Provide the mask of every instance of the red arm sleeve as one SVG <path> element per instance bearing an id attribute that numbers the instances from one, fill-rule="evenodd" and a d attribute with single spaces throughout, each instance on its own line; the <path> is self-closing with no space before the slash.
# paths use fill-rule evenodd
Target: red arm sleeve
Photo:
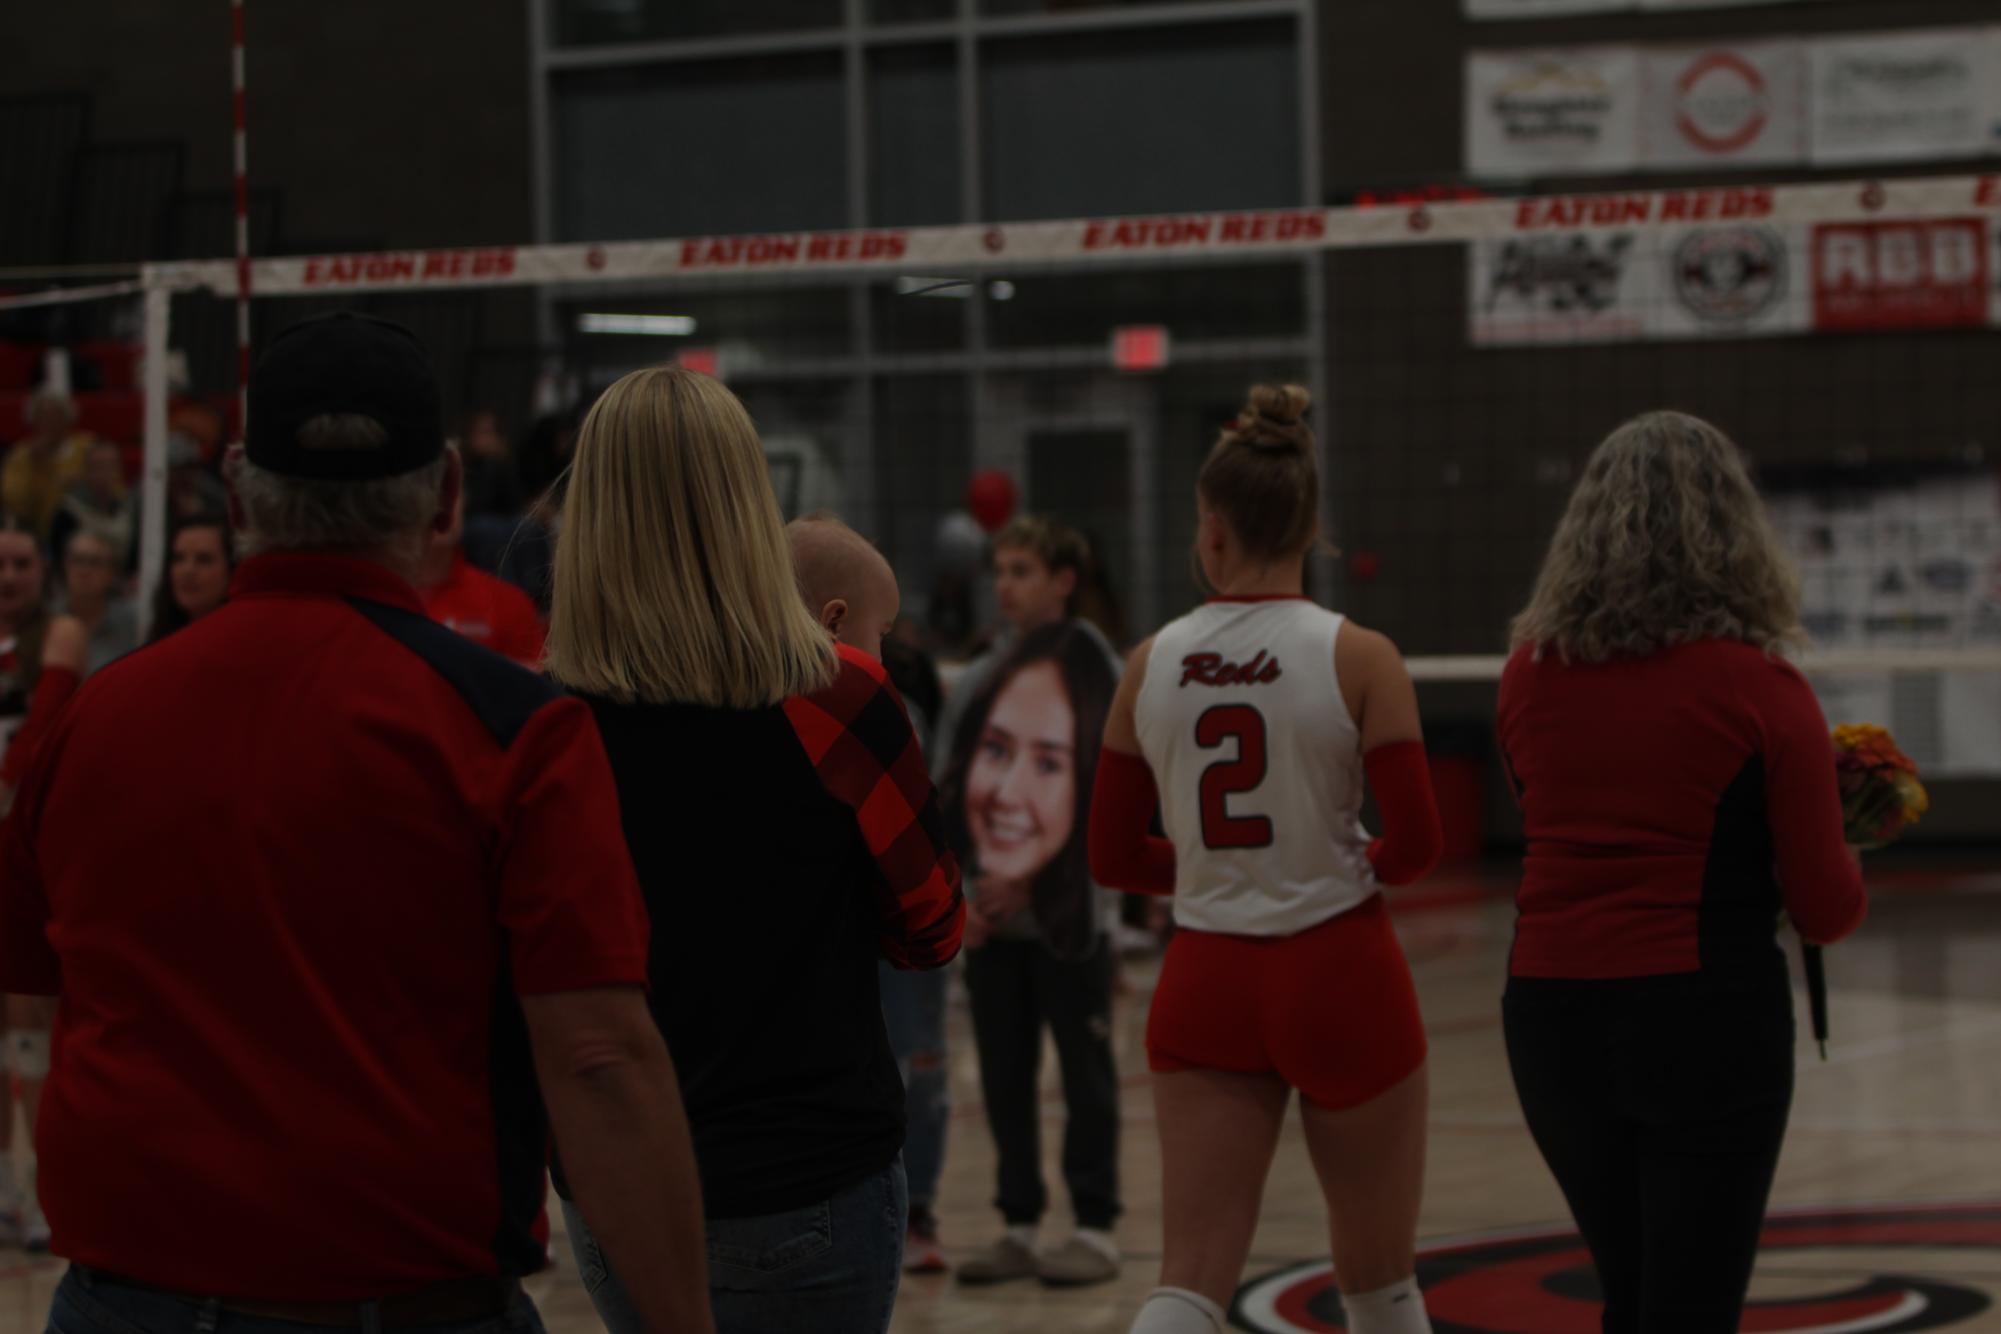
<path id="1" fill-rule="evenodd" d="M 966 916 L 960 870 L 946 840 L 942 816 L 915 731 L 899 697 L 879 663 L 843 645 L 841 674 L 833 685 L 815 695 L 788 700 L 784 708 L 825 789 L 855 812 L 857 825 L 877 868 L 882 899 L 881 956 L 898 969 L 923 970 L 942 967 L 959 953 Z"/>
<path id="2" fill-rule="evenodd" d="M 1809 684 L 1788 666 L 1779 673 L 1763 703 L 1765 791 L 1779 880 L 1788 914 L 1803 937 L 1813 943 L 1832 943 L 1853 931 L 1866 916 L 1867 903 L 1859 869 L 1846 848 L 1835 758 L 1829 728 Z"/>
<path id="3" fill-rule="evenodd" d="M 542 995 L 612 985 L 644 984 L 650 932 L 644 902 L 627 849 L 615 780 L 589 708 L 574 698 L 545 704 L 527 723 L 508 750 L 500 776 L 497 915 L 507 936 L 514 989 L 518 995 Z"/>
<path id="4" fill-rule="evenodd" d="M 1100 751 L 1089 816 L 1088 851 L 1091 876 L 1098 883 L 1121 891 L 1171 896 L 1175 886 L 1176 861 L 1172 842 L 1149 833 L 1159 798 L 1150 765 L 1141 757 L 1106 747 Z"/>
<path id="5" fill-rule="evenodd" d="M 0 762 L 0 781 L 13 788 L 19 785 L 42 742 L 81 683 L 81 677 L 76 671 L 63 667 L 48 667 L 42 671 L 33 694 L 28 714 L 9 745 L 4 760 Z"/>
<path id="6" fill-rule="evenodd" d="M 1369 845 L 1368 854 L 1380 883 L 1393 886 L 1411 884 L 1434 868 L 1442 851 L 1442 828 L 1431 783 L 1427 757 L 1422 741 L 1412 740 L 1379 746 L 1364 755 L 1366 777 L 1382 818 L 1383 834 Z"/>

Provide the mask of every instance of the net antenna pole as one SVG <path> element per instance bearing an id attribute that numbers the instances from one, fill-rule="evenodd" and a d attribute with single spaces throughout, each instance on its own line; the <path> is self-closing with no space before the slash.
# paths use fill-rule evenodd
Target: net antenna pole
<path id="1" fill-rule="evenodd" d="M 231 0 L 232 24 L 232 49 L 231 53 L 234 187 L 234 235 L 237 284 L 236 288 L 238 437 L 247 436 L 247 389 L 251 366 L 251 313 L 252 278 L 249 250 L 249 218 L 245 28 L 245 0 Z"/>
<path id="2" fill-rule="evenodd" d="M 144 375 L 143 462 L 141 478 L 139 529 L 140 547 L 139 579 L 142 595 L 138 600 L 141 636 L 150 634 L 154 590 L 158 586 L 166 565 L 169 456 L 167 359 L 169 354 L 172 290 L 149 274 L 144 289 Z"/>

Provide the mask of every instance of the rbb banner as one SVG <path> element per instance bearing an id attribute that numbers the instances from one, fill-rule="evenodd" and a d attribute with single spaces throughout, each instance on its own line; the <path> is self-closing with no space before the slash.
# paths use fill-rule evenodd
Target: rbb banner
<path id="1" fill-rule="evenodd" d="M 1753 222 L 1733 225 L 1668 228 L 1646 231 L 1526 237 L 1476 246 L 1470 267 L 1469 332 L 1472 343 L 1485 346 L 1777 336 L 1805 331 L 1809 324 L 1808 285 L 1794 258 L 1804 252 L 1802 228 Z"/>
<path id="2" fill-rule="evenodd" d="M 1801 43 L 1782 41 L 1649 49 L 1644 56 L 1639 148 L 1642 165 L 1661 168 L 1786 164 L 1800 161 L 1805 155 L 1806 60 Z"/>
<path id="3" fill-rule="evenodd" d="M 1633 48 L 1591 47 L 1471 54 L 1465 70 L 1465 129 L 1468 165 L 1477 176 L 1504 177 L 1620 172 L 1632 168 L 1638 157 L 1639 57 Z"/>
<path id="4" fill-rule="evenodd" d="M 1988 225 L 1979 218 L 1941 220 L 1824 224 L 1812 228 L 1813 328 L 1823 331 L 1919 329 L 1978 326 L 1988 323 L 1990 308 Z"/>
<path id="5" fill-rule="evenodd" d="M 1809 44 L 1811 101 L 1810 158 L 1817 165 L 1965 157 L 1988 152 L 1994 144 L 1995 45 L 1983 29 L 1963 28 L 1819 39 Z"/>

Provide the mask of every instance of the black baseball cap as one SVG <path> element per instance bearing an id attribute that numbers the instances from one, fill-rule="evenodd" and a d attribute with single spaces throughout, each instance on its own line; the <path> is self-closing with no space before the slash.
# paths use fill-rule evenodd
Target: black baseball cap
<path id="1" fill-rule="evenodd" d="M 395 322 L 342 310 L 296 323 L 273 338 L 252 373 L 248 390 L 247 458 L 255 465 L 281 475 L 318 480 L 363 481 L 403 475 L 436 461 L 445 449 L 445 435 L 439 387 L 424 349 L 409 329 Z M 300 428 L 312 419 L 329 414 L 367 416 L 381 425 L 387 437 L 379 446 L 361 449 L 304 448 L 299 441 Z"/>

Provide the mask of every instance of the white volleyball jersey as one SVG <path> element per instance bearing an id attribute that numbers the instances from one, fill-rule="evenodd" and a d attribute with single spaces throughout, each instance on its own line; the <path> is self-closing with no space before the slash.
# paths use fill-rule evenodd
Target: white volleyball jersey
<path id="1" fill-rule="evenodd" d="M 1246 935 L 1292 935 L 1355 907 L 1378 891 L 1360 815 L 1364 786 L 1359 734 L 1335 678 L 1334 645 L 1344 619 L 1301 597 L 1275 600 L 1215 600 L 1168 625 L 1154 638 L 1136 708 L 1138 737 L 1160 793 L 1164 824 L 1176 853 L 1175 917 L 1180 925 L 1199 930 Z"/>

